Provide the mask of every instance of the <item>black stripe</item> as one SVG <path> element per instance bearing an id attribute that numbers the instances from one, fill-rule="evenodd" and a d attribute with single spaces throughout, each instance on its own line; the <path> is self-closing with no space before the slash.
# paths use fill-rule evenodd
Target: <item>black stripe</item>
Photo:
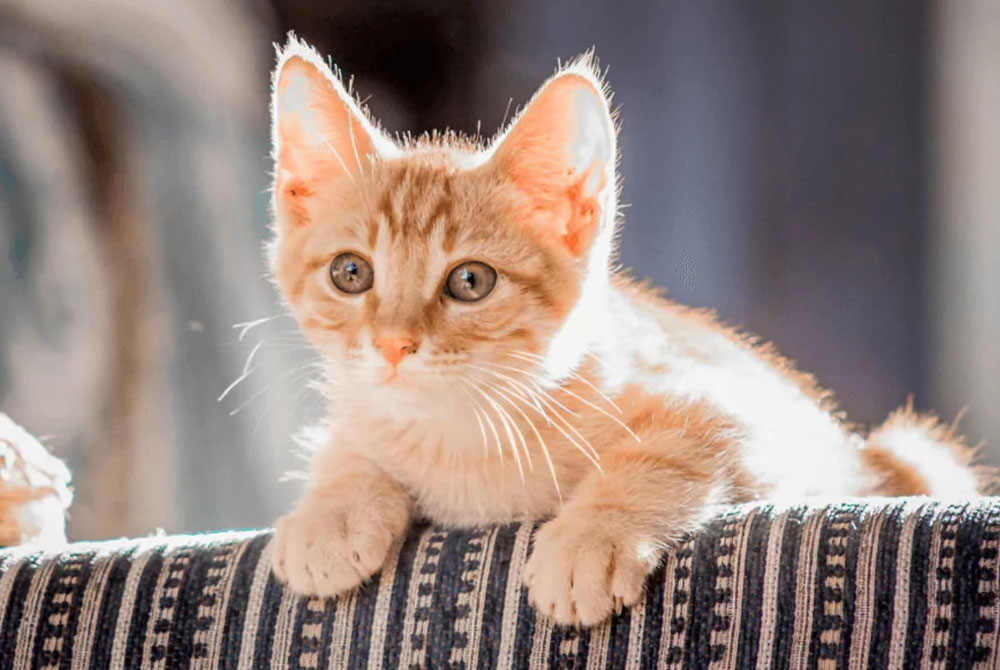
<path id="1" fill-rule="evenodd" d="M 180 577 L 180 586 L 173 611 L 170 633 L 166 649 L 168 658 L 174 663 L 174 659 L 185 658 L 189 662 L 208 657 L 209 651 L 206 643 L 194 640 L 197 633 L 209 631 L 215 623 L 211 616 L 202 616 L 199 611 L 203 607 L 213 607 L 218 598 L 225 597 L 220 591 L 226 567 L 232 559 L 234 544 L 230 542 L 211 546 L 193 554 Z M 188 665 L 176 666 L 180 670 Z"/>
<path id="2" fill-rule="evenodd" d="M 663 609 L 664 603 L 665 565 L 661 562 L 660 566 L 647 578 L 645 588 L 645 614 L 642 639 L 640 645 L 640 668 L 655 667 L 660 644 L 663 624 L 665 619 Z M 586 657 L 581 641 L 581 657 Z M 589 647 L 589 636 L 587 642 Z"/>
<path id="3" fill-rule="evenodd" d="M 537 613 L 528 600 L 528 589 L 522 586 L 520 593 L 518 605 L 518 615 L 515 630 L 512 668 L 523 668 L 528 667 L 530 662 Z M 535 523 L 531 533 L 527 555 L 530 557 L 534 549 L 534 538 L 541 523 Z"/>
<path id="4" fill-rule="evenodd" d="M 996 538 L 996 533 L 990 531 L 989 524 L 997 521 L 985 510 L 975 510 L 963 516 L 957 533 L 952 586 L 952 601 L 953 615 L 949 635 L 947 658 L 947 668 L 970 668 L 976 663 L 988 660 L 991 651 L 988 647 L 976 648 L 976 630 L 981 626 L 997 625 L 985 617 L 980 617 L 980 607 L 990 607 L 996 600 L 996 593 L 979 593 L 980 582 L 991 583 L 996 579 L 996 571 L 980 567 L 980 561 L 984 556 L 982 544 L 988 537 Z"/>
<path id="5" fill-rule="evenodd" d="M 383 669 L 388 670 L 398 667 L 402 641 L 404 619 L 406 611 L 409 585 L 416 557 L 420 536 L 425 532 L 431 532 L 426 525 L 419 525 L 411 528 L 406 540 L 401 549 L 397 564 L 396 575 L 393 585 L 387 621 L 388 627 L 384 642 Z"/>
<path id="6" fill-rule="evenodd" d="M 691 597 L 693 605 L 685 648 L 685 668 L 707 668 L 711 662 L 720 660 L 725 651 L 723 646 L 713 646 L 711 638 L 713 631 L 728 629 L 729 622 L 714 612 L 715 604 L 728 602 L 732 597 L 732 587 L 720 589 L 718 579 L 726 576 L 720 571 L 732 571 L 732 565 L 720 565 L 720 558 L 723 563 L 732 560 L 734 547 L 732 541 L 739 535 L 740 525 L 731 513 L 714 520 L 696 536 L 695 555 L 691 578 Z"/>
<path id="7" fill-rule="evenodd" d="M 937 503 L 929 503 L 921 513 L 921 517 L 915 528 L 911 558 L 909 593 L 909 610 L 904 661 L 904 667 L 914 667 L 921 661 L 923 650 L 925 624 L 927 613 L 927 589 L 928 571 L 932 563 L 930 554 L 933 529 L 935 525 L 941 522 L 940 515 L 935 519 L 935 512 L 938 507 Z"/>
<path id="8" fill-rule="evenodd" d="M 16 651 L 18 639 L 18 634 L 24 612 L 28 604 L 26 598 L 33 577 L 40 567 L 38 556 L 31 556 L 16 563 L 13 569 L 17 570 L 8 601 L 2 629 L 0 633 L 0 660 L 14 658 Z M 5 566 L 6 570 L 12 569 L 8 566 Z"/>
<path id="9" fill-rule="evenodd" d="M 485 593 L 481 594 L 484 599 L 477 665 L 478 670 L 490 670 L 496 667 L 502 633 L 502 626 L 508 575 L 517 533 L 520 526 L 512 524 L 500 527 L 496 532 L 490 564 L 490 572 L 485 583 Z"/>
<path id="10" fill-rule="evenodd" d="M 796 596 L 798 569 L 798 559 L 803 525 L 808 509 L 804 507 L 796 507 L 786 511 L 787 519 L 784 527 L 779 568 L 774 638 L 772 653 L 772 667 L 776 670 L 782 670 L 789 667 L 790 654 L 796 614 Z"/>
<path id="11" fill-rule="evenodd" d="M 223 594 L 226 598 L 225 621 L 219 653 L 220 670 L 237 670 L 240 652 L 244 623 L 247 612 L 248 601 L 255 573 L 263 551 L 271 539 L 271 533 L 265 533 L 252 538 L 248 542 L 236 567 L 228 594 Z"/>
<path id="12" fill-rule="evenodd" d="M 816 558 L 817 563 L 814 600 L 813 623 L 808 654 L 809 667 L 816 667 L 820 661 L 836 660 L 841 667 L 848 661 L 850 650 L 850 627 L 853 621 L 856 559 L 858 534 L 851 531 L 858 528 L 857 505 L 845 505 L 830 508 L 825 515 L 820 532 L 819 548 Z M 825 631 L 839 630 L 841 638 L 838 644 L 823 642 L 820 637 Z M 839 603 L 844 611 L 843 615 L 825 615 L 826 604 Z M 834 557 L 844 557 L 846 566 L 830 565 L 829 560 Z M 842 577 L 845 581 L 842 587 L 831 585 L 827 581 Z M 835 525 L 846 525 L 846 528 L 834 528 Z"/>
<path id="13" fill-rule="evenodd" d="M 894 605 L 896 594 L 897 569 L 900 547 L 900 537 L 906 518 L 906 503 L 898 503 L 886 510 L 878 541 L 878 546 L 875 560 L 876 564 L 875 573 L 873 607 L 875 614 L 872 625 L 869 646 L 869 670 L 882 670 L 888 667 L 889 654 L 894 615 Z"/>
<path id="14" fill-rule="evenodd" d="M 269 569 L 262 600 L 255 638 L 253 659 L 254 667 L 270 668 L 272 647 L 273 647 L 277 618 L 280 612 L 280 605 L 284 595 L 284 588 Z"/>
<path id="15" fill-rule="evenodd" d="M 156 581 L 164 563 L 163 547 L 156 547 L 142 571 L 137 588 L 131 616 L 125 654 L 125 668 L 139 668 L 142 662 L 144 643 L 147 636 L 147 625 L 150 617 L 153 601 L 158 595 L 155 591 Z"/>
<path id="16" fill-rule="evenodd" d="M 428 623 L 424 647 L 426 651 L 425 662 L 431 667 L 447 667 L 452 647 L 466 647 L 468 643 L 466 636 L 456 634 L 455 627 L 460 621 L 468 621 L 471 614 L 468 605 L 459 605 L 458 600 L 465 583 L 463 575 L 472 562 L 477 562 L 472 556 L 482 545 L 484 533 L 478 530 L 456 530 L 444 535 L 444 541 L 435 545 L 438 552 L 436 560 L 437 567 L 430 608 L 425 612 L 421 612 L 416 616 L 425 617 Z"/>
<path id="17" fill-rule="evenodd" d="M 75 582 L 71 588 L 71 601 L 66 604 L 68 619 L 61 631 L 53 631 L 64 641 L 58 655 L 59 666 L 61 670 L 68 670 L 71 664 L 79 617 L 83 596 L 93 568 L 94 552 L 73 555 L 72 561 L 78 568 Z"/>
<path id="18" fill-rule="evenodd" d="M 773 520 L 773 507 L 768 506 L 760 509 L 751 522 L 743 552 L 744 558 L 744 574 L 738 650 L 736 657 L 736 667 L 742 669 L 756 668 L 760 634 L 761 616 L 764 606 L 763 597 L 768 539 Z"/>
<path id="19" fill-rule="evenodd" d="M 351 634 L 347 659 L 349 668 L 363 668 L 367 666 L 370 651 L 372 627 L 380 580 L 382 576 L 380 572 L 359 586 L 351 628 Z"/>
<path id="20" fill-rule="evenodd" d="M 132 547 L 127 551 L 114 557 L 105 582 L 101 587 L 102 592 L 100 608 L 96 622 L 92 645 L 90 667 L 95 670 L 109 667 L 114 641 L 114 632 L 117 627 L 120 605 L 124 594 L 127 577 L 135 557 L 136 547 Z M 99 634 L 104 630 L 107 634 Z M 129 612 L 125 616 L 132 616 Z"/>

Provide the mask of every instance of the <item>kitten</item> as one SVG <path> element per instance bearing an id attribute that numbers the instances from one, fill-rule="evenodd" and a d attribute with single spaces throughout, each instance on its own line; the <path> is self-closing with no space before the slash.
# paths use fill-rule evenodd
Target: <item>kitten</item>
<path id="1" fill-rule="evenodd" d="M 276 236 L 270 253 L 276 282 L 309 340 L 326 358 L 330 394 L 329 436 L 314 454 L 308 486 L 299 504 L 276 524 L 274 572 L 296 592 L 334 597 L 375 574 L 414 517 L 460 526 L 553 517 L 539 529 L 524 573 L 531 601 L 542 613 L 563 624 L 593 625 L 640 598 L 645 580 L 669 546 L 710 517 L 712 505 L 769 497 L 932 494 L 971 497 L 981 485 L 960 439 L 932 419 L 903 408 L 865 438 L 843 422 L 825 391 L 772 350 L 718 323 L 711 314 L 676 305 L 611 268 L 617 219 L 616 128 L 607 90 L 589 57 L 580 58 L 555 73 L 503 133 L 489 144 L 448 134 L 410 141 L 393 140 L 382 132 L 314 50 L 291 37 L 279 55 L 273 82 L 274 210 Z"/>

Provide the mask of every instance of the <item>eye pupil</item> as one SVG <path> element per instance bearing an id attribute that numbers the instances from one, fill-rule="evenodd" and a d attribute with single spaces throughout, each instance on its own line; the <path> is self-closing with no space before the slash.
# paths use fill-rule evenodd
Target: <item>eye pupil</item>
<path id="1" fill-rule="evenodd" d="M 330 266 L 330 277 L 335 287 L 342 292 L 350 294 L 361 293 L 370 289 L 373 283 L 373 270 L 368 262 L 357 254 L 346 252 L 334 258 Z"/>
<path id="2" fill-rule="evenodd" d="M 467 261 L 454 268 L 448 276 L 445 285 L 445 294 L 456 300 L 464 302 L 474 302 L 484 298 L 493 290 L 497 277 L 496 271 L 490 266 L 478 261 Z"/>

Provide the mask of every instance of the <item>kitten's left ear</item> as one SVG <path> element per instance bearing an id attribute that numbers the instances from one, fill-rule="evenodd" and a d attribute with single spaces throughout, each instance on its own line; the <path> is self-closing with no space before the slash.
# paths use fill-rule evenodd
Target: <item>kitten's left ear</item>
<path id="1" fill-rule="evenodd" d="M 614 224 L 616 202 L 616 128 L 603 85 L 589 57 L 585 56 L 563 69 L 545 83 L 505 134 L 499 139 L 491 160 L 510 177 L 530 202 L 528 226 L 541 236 L 555 240 L 577 257 L 584 256 L 599 233 L 610 231 Z"/>
<path id="2" fill-rule="evenodd" d="M 393 155 L 395 146 L 368 118 L 340 80 L 313 49 L 290 35 L 287 44 L 279 51 L 278 62 L 273 79 L 272 104 L 272 137 L 275 165 L 275 195 L 279 218 L 302 219 L 304 213 L 303 200 L 315 192 L 317 182 L 344 179 L 355 180 L 369 170 L 371 157 Z"/>

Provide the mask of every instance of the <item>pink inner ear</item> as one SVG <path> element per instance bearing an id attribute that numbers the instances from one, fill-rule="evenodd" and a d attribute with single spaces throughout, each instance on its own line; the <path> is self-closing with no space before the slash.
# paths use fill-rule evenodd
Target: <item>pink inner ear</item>
<path id="1" fill-rule="evenodd" d="M 278 167 L 287 170 L 295 176 L 308 181 L 323 173 L 324 178 L 333 178 L 347 174 L 355 175 L 363 173 L 367 166 L 367 158 L 373 151 L 373 144 L 364 124 L 352 109 L 349 97 L 338 84 L 312 64 L 298 57 L 292 57 L 284 64 L 276 86 L 277 116 Z"/>
<path id="2" fill-rule="evenodd" d="M 587 251 L 597 232 L 600 220 L 600 202 L 598 197 L 609 182 L 605 167 L 595 156 L 588 154 L 587 128 L 577 128 L 580 117 L 579 96 L 583 95 L 588 102 L 603 108 L 599 91 L 586 78 L 573 74 L 566 74 L 549 83 L 529 106 L 497 150 L 497 162 L 509 175 L 522 193 L 530 199 L 530 213 L 525 224 L 541 237 L 555 241 L 577 257 Z"/>

